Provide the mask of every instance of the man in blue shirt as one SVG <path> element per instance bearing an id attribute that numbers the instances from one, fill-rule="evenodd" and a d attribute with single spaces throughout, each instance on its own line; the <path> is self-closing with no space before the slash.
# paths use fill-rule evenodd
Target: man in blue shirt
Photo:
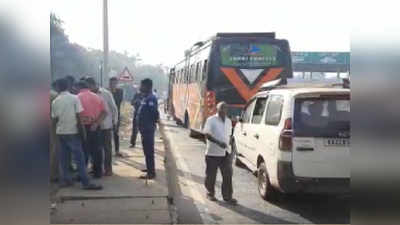
<path id="1" fill-rule="evenodd" d="M 142 179 L 154 179 L 156 175 L 155 171 L 154 158 L 154 141 L 156 128 L 156 124 L 159 120 L 159 115 L 157 98 L 153 95 L 152 90 L 153 83 L 151 79 L 145 79 L 141 81 L 140 91 L 143 97 L 138 110 L 136 121 L 140 132 L 142 137 L 142 141 L 143 149 L 146 161 L 146 170 L 147 174 L 140 177 Z"/>

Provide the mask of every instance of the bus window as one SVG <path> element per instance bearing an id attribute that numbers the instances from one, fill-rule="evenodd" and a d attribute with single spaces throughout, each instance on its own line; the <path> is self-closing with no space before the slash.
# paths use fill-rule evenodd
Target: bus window
<path id="1" fill-rule="evenodd" d="M 193 82 L 194 72 L 194 65 L 193 63 L 190 67 L 189 79 L 189 83 L 192 83 Z"/>
<path id="2" fill-rule="evenodd" d="M 195 82 L 196 70 L 195 64 L 192 64 L 191 67 L 191 74 L 190 79 L 191 77 L 191 83 L 194 83 Z"/>
<path id="3" fill-rule="evenodd" d="M 201 60 L 198 64 L 198 67 L 197 80 L 195 81 L 200 82 L 201 82 L 202 76 L 202 62 Z"/>
<path id="4" fill-rule="evenodd" d="M 187 70 L 185 74 L 185 79 L 184 83 L 187 84 L 189 83 L 190 73 L 190 68 L 187 68 L 189 69 L 185 69 Z"/>
<path id="5" fill-rule="evenodd" d="M 196 82 L 198 82 L 199 74 L 199 63 L 200 65 L 199 61 L 197 64 L 196 62 L 195 74 L 194 78 L 194 82 L 198 83 Z"/>
<path id="6" fill-rule="evenodd" d="M 206 78 L 207 73 L 207 69 L 208 65 L 207 66 L 208 60 L 204 60 L 203 68 L 202 75 L 202 80 L 203 82 Z"/>
<path id="7" fill-rule="evenodd" d="M 194 84 L 197 80 L 197 71 L 198 63 L 194 64 L 196 65 L 192 65 L 194 66 L 193 69 L 193 82 Z"/>

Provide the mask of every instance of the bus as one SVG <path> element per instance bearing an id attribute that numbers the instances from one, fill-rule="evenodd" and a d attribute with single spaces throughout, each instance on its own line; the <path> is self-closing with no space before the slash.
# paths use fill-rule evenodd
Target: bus
<path id="1" fill-rule="evenodd" d="M 169 72 L 169 87 L 167 112 L 175 119 L 178 124 L 190 129 L 190 137 L 200 134 L 207 118 L 216 113 L 216 104 L 221 101 L 225 101 L 228 105 L 228 115 L 234 122 L 250 98 L 256 93 L 263 83 L 278 79 L 286 80 L 293 77 L 290 48 L 287 40 L 275 38 L 275 33 L 218 33 L 210 39 L 195 43 L 190 50 L 185 51 L 185 58 L 176 64 Z"/>

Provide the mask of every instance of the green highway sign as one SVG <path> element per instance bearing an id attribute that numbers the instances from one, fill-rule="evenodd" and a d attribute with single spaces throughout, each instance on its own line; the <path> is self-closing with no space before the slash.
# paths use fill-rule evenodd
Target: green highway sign
<path id="1" fill-rule="evenodd" d="M 292 57 L 292 63 L 297 64 L 334 64 L 349 65 L 350 63 L 350 52 L 293 52 L 291 53 Z"/>

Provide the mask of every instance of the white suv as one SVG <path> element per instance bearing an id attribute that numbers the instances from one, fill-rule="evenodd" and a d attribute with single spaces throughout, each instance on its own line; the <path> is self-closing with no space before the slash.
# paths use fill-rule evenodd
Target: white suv
<path id="1" fill-rule="evenodd" d="M 236 153 L 236 164 L 244 164 L 258 176 L 258 188 L 261 196 L 267 200 L 272 200 L 276 195 L 277 190 L 284 193 L 294 193 L 298 192 L 311 193 L 345 193 L 350 192 L 350 89 L 331 87 L 300 87 L 296 86 L 279 86 L 271 90 L 261 91 L 249 101 L 243 112 L 242 116 L 234 129 L 232 148 Z"/>

